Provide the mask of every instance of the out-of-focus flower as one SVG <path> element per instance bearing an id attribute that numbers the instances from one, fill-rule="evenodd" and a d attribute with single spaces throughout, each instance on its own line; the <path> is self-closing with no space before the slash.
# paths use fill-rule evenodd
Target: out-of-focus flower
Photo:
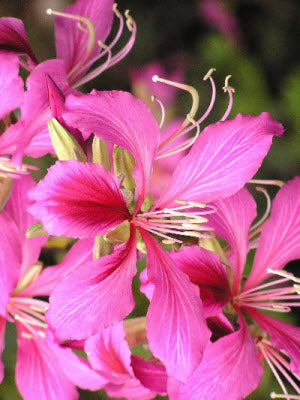
<path id="1" fill-rule="evenodd" d="M 195 142 L 191 151 L 178 165 L 166 190 L 153 207 L 146 194 L 148 189 L 155 157 L 161 153 L 159 125 L 145 104 L 126 92 L 93 92 L 89 95 L 69 96 L 66 100 L 65 121 L 85 134 L 93 132 L 101 141 L 105 140 L 118 146 L 114 151 L 114 170 L 119 178 L 110 172 L 110 162 L 107 169 L 100 165 L 72 160 L 56 163 L 31 194 L 34 203 L 29 209 L 36 218 L 41 220 L 48 233 L 82 238 L 102 235 L 116 245 L 115 252 L 71 271 L 55 288 L 51 296 L 47 319 L 60 339 L 82 339 L 120 321 L 134 308 L 131 286 L 132 277 L 135 273 L 137 233 L 140 245 L 146 246 L 148 254 L 148 277 L 155 287 L 147 316 L 147 329 L 150 348 L 155 356 L 165 364 L 168 374 L 185 381 L 202 358 L 202 354 L 210 335 L 203 316 L 198 290 L 176 266 L 162 246 L 153 238 L 152 233 L 161 241 L 180 243 L 187 239 L 193 240 L 206 236 L 205 231 L 211 229 L 202 224 L 208 220 L 203 216 L 212 212 L 212 208 L 207 203 L 231 195 L 242 187 L 258 169 L 271 144 L 273 135 L 281 135 L 284 129 L 266 113 L 256 116 L 238 115 L 234 120 L 222 121 L 207 127 L 197 139 L 188 139 L 186 145 Z M 198 128 L 196 121 L 189 127 L 190 114 L 177 131 L 170 136 L 163 145 L 167 144 L 187 130 Z M 191 92 L 194 100 L 191 113 L 195 114 L 197 107 L 195 90 L 185 85 L 180 86 Z M 227 109 L 223 119 L 229 114 Z M 208 110 L 200 120 L 207 116 Z"/>
<path id="2" fill-rule="evenodd" d="M 295 399 L 299 398 L 300 392 L 297 382 L 300 369 L 300 329 L 267 314 L 261 311 L 289 312 L 291 307 L 300 305 L 299 298 L 299 279 L 282 270 L 286 263 L 300 257 L 300 177 L 296 177 L 281 188 L 274 200 L 271 214 L 267 222 L 254 226 L 250 235 L 253 240 L 248 239 L 250 226 L 256 215 L 256 206 L 252 197 L 245 188 L 231 197 L 214 203 L 218 211 L 211 216 L 210 222 L 214 228 L 214 232 L 229 243 L 231 250 L 227 258 L 230 268 L 230 275 L 228 280 L 225 267 L 217 254 L 195 246 L 183 248 L 172 256 L 178 266 L 189 276 L 191 281 L 199 286 L 206 317 L 222 315 L 223 309 L 228 319 L 229 328 L 218 339 L 209 344 L 204 352 L 203 360 L 185 385 L 178 391 L 182 394 L 176 397 L 182 399 L 188 398 L 193 399 L 206 398 L 215 399 L 224 398 L 232 400 L 242 399 L 252 392 L 259 384 L 263 371 L 260 361 L 265 360 L 272 370 L 282 390 L 282 394 L 271 393 L 271 398 L 280 398 Z M 252 270 L 248 278 L 242 277 L 248 249 L 257 247 Z M 298 395 L 289 395 L 282 378 L 286 379 Z M 261 231 L 258 241 L 254 236 Z"/>
<path id="3" fill-rule="evenodd" d="M 237 43 L 241 38 L 241 34 L 239 26 L 238 21 L 235 16 L 230 13 L 223 0 L 198 0 L 198 8 L 200 16 L 204 19 L 211 25 L 219 30 L 223 35 L 228 37 L 232 39 Z"/>

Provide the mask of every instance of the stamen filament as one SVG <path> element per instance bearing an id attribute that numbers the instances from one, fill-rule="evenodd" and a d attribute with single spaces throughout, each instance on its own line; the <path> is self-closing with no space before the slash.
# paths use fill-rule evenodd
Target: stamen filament
<path id="1" fill-rule="evenodd" d="M 94 26 L 92 22 L 89 18 L 75 15 L 61 12 L 55 11 L 50 8 L 46 11 L 48 15 L 54 15 L 74 20 L 79 21 L 78 28 L 89 34 L 88 38 L 87 49 L 85 54 L 82 58 L 79 63 L 74 66 L 72 70 L 68 74 L 68 78 L 71 83 L 76 79 L 76 72 L 78 75 L 78 70 L 83 66 L 92 50 L 94 46 L 95 40 L 95 30 Z M 87 29 L 83 28 L 82 23 L 86 25 Z"/>
<path id="2" fill-rule="evenodd" d="M 173 86 L 186 91 L 190 93 L 192 97 L 192 106 L 189 113 L 188 112 L 189 117 L 186 117 L 186 118 L 178 129 L 172 134 L 162 143 L 160 145 L 157 150 L 160 150 L 165 146 L 175 139 L 178 135 L 190 122 L 189 118 L 194 118 L 199 106 L 199 96 L 197 91 L 194 87 L 184 84 L 176 82 L 161 78 L 156 75 L 154 75 L 152 79 L 154 83 L 155 82 L 159 82 L 164 83 L 168 85 Z"/>
<path id="3" fill-rule="evenodd" d="M 278 270 L 280 269 L 274 270 L 270 268 L 267 268 L 267 271 L 268 273 L 276 275 L 281 276 L 290 280 L 296 283 L 299 283 L 300 285 L 300 278 L 295 277 L 294 275 L 290 273 L 283 270 Z"/>
<path id="4" fill-rule="evenodd" d="M 270 360 L 268 354 L 265 350 L 265 347 L 260 344 L 258 344 L 258 346 L 262 353 L 269 366 L 273 373 L 276 379 L 279 384 L 285 395 L 288 395 L 288 393 L 282 380 Z"/>
<path id="5" fill-rule="evenodd" d="M 152 95 L 151 97 L 151 101 L 153 102 L 155 101 L 159 104 L 161 111 L 161 120 L 159 126 L 160 130 L 162 128 L 165 120 L 165 109 L 163 104 L 162 101 L 159 100 L 156 96 Z"/>
<path id="6" fill-rule="evenodd" d="M 229 103 L 227 108 L 223 116 L 220 120 L 220 121 L 224 121 L 229 115 L 231 111 L 233 103 L 233 93 L 235 92 L 234 88 L 229 86 L 228 84 L 229 80 L 231 77 L 231 75 L 228 75 L 225 79 L 225 85 L 223 88 L 223 89 L 225 93 L 228 92 L 229 98 Z"/>
<path id="7" fill-rule="evenodd" d="M 270 395 L 271 398 L 274 399 L 281 399 L 294 400 L 298 400 L 300 399 L 300 395 L 281 394 L 276 394 L 275 392 L 271 392 Z"/>
<path id="8" fill-rule="evenodd" d="M 268 180 L 252 179 L 253 180 L 249 180 L 247 183 L 259 184 L 264 185 L 273 185 L 281 187 L 286 183 L 280 180 Z"/>
<path id="9" fill-rule="evenodd" d="M 270 212 L 271 208 L 271 201 L 270 197 L 268 193 L 264 188 L 260 187 L 256 187 L 256 190 L 261 192 L 265 195 L 267 202 L 267 206 L 265 211 L 263 215 L 258 222 L 254 224 L 251 228 L 250 232 L 252 232 L 257 228 L 264 223 L 268 216 Z"/>

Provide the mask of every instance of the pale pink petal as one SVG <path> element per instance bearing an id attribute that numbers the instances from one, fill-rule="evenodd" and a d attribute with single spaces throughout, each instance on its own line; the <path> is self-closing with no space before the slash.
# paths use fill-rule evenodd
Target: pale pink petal
<path id="1" fill-rule="evenodd" d="M 35 202 L 30 206 L 29 210 L 37 219 L 42 221 L 45 229 L 50 234 L 84 238 L 105 234 L 107 230 L 116 227 L 130 216 L 122 193 L 120 189 L 120 181 L 113 175 L 103 167 L 97 164 L 89 163 L 85 163 L 73 160 L 63 162 L 59 161 L 47 171 L 49 172 L 44 179 L 38 183 L 37 187 L 31 191 L 31 197 Z"/>
<path id="2" fill-rule="evenodd" d="M 20 273 L 21 275 L 33 264 L 38 260 L 42 246 L 47 242 L 49 236 L 45 236 L 33 238 L 26 238 L 26 230 L 37 221 L 34 218 L 27 210 L 28 206 L 30 202 L 28 196 L 29 191 L 35 187 L 36 185 L 31 175 L 26 175 L 19 179 L 15 180 L 14 183 L 12 193 L 5 207 L 5 211 L 14 221 L 18 230 L 19 245 L 21 246 L 22 252 L 21 268 Z M 13 245 L 16 247 L 16 237 Z"/>
<path id="3" fill-rule="evenodd" d="M 118 322 L 124 318 L 130 313 L 134 306 L 134 301 L 132 293 L 132 279 L 136 271 L 136 262 L 135 235 L 133 230 L 130 240 L 125 244 L 120 246 L 112 255 L 106 256 L 91 262 L 86 262 L 61 280 L 54 289 L 50 297 L 50 308 L 46 315 L 51 328 L 55 329 L 55 333 L 61 340 L 74 339 L 82 339 L 92 335 Z"/>
<path id="4" fill-rule="evenodd" d="M 203 303 L 204 313 L 206 318 L 220 313 L 230 298 L 231 292 L 225 268 L 221 263 L 220 256 L 212 252 L 196 246 L 187 246 L 171 253 L 171 257 L 175 262 L 177 267 L 187 275 L 191 282 L 199 286 L 200 290 L 199 294 Z"/>
<path id="5" fill-rule="evenodd" d="M 77 241 L 68 252 L 61 263 L 57 265 L 45 268 L 34 282 L 19 293 L 22 297 L 26 296 L 30 297 L 37 296 L 49 296 L 60 280 L 85 263 L 90 263 L 93 259 L 94 238 L 88 238 Z"/>
<path id="6" fill-rule="evenodd" d="M 136 166 L 134 173 L 139 195 L 137 211 L 142 204 L 149 182 L 152 173 L 153 163 L 159 139 L 159 128 L 157 123 L 149 108 L 140 100 L 136 98 L 129 93 L 120 91 L 102 92 L 95 91 L 91 94 L 79 96 L 69 96 L 66 100 L 66 109 L 71 111 L 64 115 L 66 122 L 80 130 L 83 134 L 94 133 L 101 139 L 107 140 L 124 148 L 130 152 L 135 158 Z"/>
<path id="7" fill-rule="evenodd" d="M 23 330 L 22 326 L 18 324 L 18 345 L 16 371 L 16 382 L 18 389 L 25 400 L 54 400 L 52 399 L 76 400 L 79 396 L 74 385 L 65 375 L 63 369 L 60 365 L 54 352 L 52 347 L 45 338 L 40 338 L 37 336 L 31 339 L 26 338 L 22 336 Z"/>
<path id="8" fill-rule="evenodd" d="M 58 16 L 55 17 L 55 27 L 56 45 L 57 57 L 64 60 L 68 72 L 78 65 L 77 73 L 72 78 L 73 82 L 85 73 L 88 68 L 90 61 L 101 52 L 101 48 L 97 42 L 99 40 L 104 43 L 111 29 L 113 18 L 113 0 L 77 0 L 75 4 L 69 6 L 63 10 L 63 12 L 74 15 L 88 18 L 93 23 L 95 30 L 95 43 L 89 54 L 88 49 L 89 34 L 78 27 L 78 21 Z M 82 27 L 86 29 L 86 25 L 81 23 Z"/>
<path id="9" fill-rule="evenodd" d="M 257 116 L 244 115 L 240 114 L 233 119 L 209 125 L 200 135 L 190 152 L 178 165 L 166 190 L 155 206 L 159 208 L 169 207 L 173 205 L 175 199 L 181 199 L 206 203 L 230 196 L 242 188 L 247 181 L 254 175 L 260 166 L 271 145 L 273 135 L 281 136 L 284 128 L 267 113 Z"/>
<path id="10" fill-rule="evenodd" d="M 213 204 L 217 208 L 217 212 L 209 215 L 209 225 L 213 227 L 215 234 L 228 242 L 231 247 L 231 251 L 228 257 L 227 257 L 233 273 L 234 275 L 234 283 L 233 292 L 236 293 L 241 279 L 249 247 L 248 237 L 251 224 L 256 216 L 256 204 L 253 198 L 247 190 L 244 188 L 232 196 L 219 201 Z"/>
<path id="11" fill-rule="evenodd" d="M 23 96 L 24 88 L 23 80 L 18 76 L 19 70 L 19 61 L 17 56 L 13 55 L 5 55 L 7 56 L 0 55 L 0 94 L 1 98 L 0 109 L 0 120 L 8 113 L 16 109 L 21 105 Z M 1 140 L 0 145 L 1 147 Z"/>
<path id="12" fill-rule="evenodd" d="M 6 320 L 2 317 L 0 315 L 0 385 L 4 377 L 4 365 L 1 359 L 1 355 L 4 349 L 5 345 L 5 332 Z"/>
<path id="13" fill-rule="evenodd" d="M 231 400 L 242 400 L 258 386 L 264 369 L 258 360 L 258 352 L 256 346 L 244 321 L 243 321 L 239 330 L 220 339 L 213 343 L 209 343 L 205 350 L 203 360 L 182 390 L 180 399 L 198 400 L 201 399 L 218 400 L 222 399 Z"/>
<path id="14" fill-rule="evenodd" d="M 167 390 L 167 383 L 168 377 L 166 372 L 166 368 L 161 364 L 159 364 L 147 361 L 136 355 L 131 356 L 131 363 L 135 377 L 139 379 L 139 380 L 145 387 L 154 392 L 161 394 L 166 394 Z"/>
<path id="15" fill-rule="evenodd" d="M 6 17 L 0 19 L 0 54 L 6 54 L 11 53 L 19 55 L 26 55 L 31 65 L 34 66 L 37 62 L 36 58 L 30 45 L 28 41 L 23 22 L 21 20 L 14 18 Z"/>
<path id="16" fill-rule="evenodd" d="M 116 384 L 121 384 L 127 381 L 130 376 L 133 376 L 133 372 L 130 364 L 131 360 L 131 353 L 128 345 L 125 339 L 125 332 L 123 322 L 121 322 L 111 327 L 107 328 L 99 333 L 88 338 L 85 345 L 85 350 L 92 367 L 104 376 L 108 382 Z"/>
<path id="17" fill-rule="evenodd" d="M 155 287 L 147 315 L 147 323 L 146 327 L 150 348 L 154 356 L 160 359 L 165 365 L 169 375 L 174 376 L 183 381 L 187 379 L 202 359 L 204 349 L 210 337 L 210 332 L 207 327 L 204 317 L 203 309 L 198 287 L 189 281 L 188 276 L 179 269 L 166 251 L 146 232 L 142 231 L 143 238 L 147 248 L 147 271 L 149 280 Z"/>
<path id="18" fill-rule="evenodd" d="M 287 323 L 273 317 L 260 312 L 256 310 L 247 308 L 247 312 L 251 315 L 262 329 L 268 332 L 274 348 L 287 353 L 291 360 L 291 367 L 293 372 L 299 376 L 300 376 L 300 328 Z"/>
<path id="19" fill-rule="evenodd" d="M 280 269 L 284 267 L 289 261 L 300 258 L 300 177 L 298 176 L 284 185 L 279 191 L 272 204 L 272 208 L 270 217 L 266 223 L 261 234 L 257 251 L 255 256 L 253 268 L 251 273 L 245 284 L 245 288 L 253 287 L 268 277 L 267 268 Z"/>
<path id="20" fill-rule="evenodd" d="M 64 374 L 74 385 L 78 386 L 83 389 L 98 390 L 107 384 L 107 380 L 102 377 L 98 372 L 94 370 L 88 361 L 82 357 L 74 353 L 71 348 L 61 346 L 55 342 L 53 335 L 49 330 L 47 333 L 47 339 L 48 343 L 56 357 L 60 365 L 64 372 Z"/>

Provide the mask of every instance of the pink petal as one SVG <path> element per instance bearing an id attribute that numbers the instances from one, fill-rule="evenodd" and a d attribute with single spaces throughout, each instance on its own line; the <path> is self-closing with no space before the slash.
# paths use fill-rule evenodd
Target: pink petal
<path id="1" fill-rule="evenodd" d="M 128 218 L 129 214 L 122 192 L 120 190 L 120 181 L 103 167 L 97 164 L 89 163 L 84 163 L 73 160 L 62 162 L 58 162 L 48 170 L 46 177 L 39 183 L 35 189 L 31 191 L 31 197 L 36 202 L 28 209 L 37 219 L 42 221 L 47 232 L 58 236 L 63 235 L 71 237 L 78 237 L 83 238 L 105 234 L 108 229 L 114 228 Z"/>
<path id="2" fill-rule="evenodd" d="M 82 265 L 92 262 L 93 256 L 94 238 L 88 238 L 77 241 L 68 252 L 62 262 L 55 266 L 50 266 L 44 269 L 36 280 L 29 286 L 18 294 L 23 297 L 45 296 L 49 296 L 60 280 Z"/>
<path id="3" fill-rule="evenodd" d="M 4 377 L 4 365 L 1 359 L 1 355 L 4 349 L 5 345 L 5 332 L 6 320 L 2 317 L 0 315 L 0 385 Z"/>
<path id="4" fill-rule="evenodd" d="M 31 65 L 33 66 L 38 63 L 31 47 L 28 41 L 23 22 L 21 20 L 14 18 L 0 18 L 0 54 L 6 54 L 11 53 L 19 55 L 26 55 Z"/>
<path id="5" fill-rule="evenodd" d="M 84 133 L 94 133 L 101 139 L 107 140 L 124 148 L 130 152 L 135 157 L 136 167 L 134 173 L 139 195 L 137 210 L 139 209 L 143 201 L 149 182 L 152 173 L 153 163 L 159 139 L 159 128 L 157 123 L 149 108 L 140 100 L 131 95 L 130 93 L 118 91 L 104 92 L 98 92 L 94 91 L 92 94 L 79 96 L 68 96 L 65 107 L 71 111 L 64 116 L 67 123 L 77 128 Z"/>
<path id="6" fill-rule="evenodd" d="M 16 371 L 16 384 L 21 394 L 25 400 L 48 400 L 59 399 L 72 400 L 78 399 L 79 396 L 73 383 L 65 376 L 63 368 L 60 365 L 51 345 L 43 338 L 36 337 L 29 339 L 22 336 L 22 326 L 18 324 L 18 345 Z"/>
<path id="7" fill-rule="evenodd" d="M 104 376 L 108 382 L 116 384 L 123 384 L 133 374 L 130 362 L 131 353 L 128 345 L 125 339 L 125 332 L 123 322 L 117 324 L 104 330 L 99 333 L 88 338 L 85 345 L 85 350 L 92 367 Z"/>
<path id="8" fill-rule="evenodd" d="M 300 178 L 299 176 L 288 182 L 280 189 L 273 202 L 270 216 L 264 227 L 260 237 L 257 251 L 255 256 L 253 268 L 251 273 L 245 284 L 245 288 L 249 288 L 255 286 L 269 276 L 267 272 L 267 268 L 280 269 L 284 267 L 289 261 L 300 258 Z"/>
<path id="9" fill-rule="evenodd" d="M 287 353 L 291 360 L 291 368 L 294 373 L 300 376 L 300 328 L 292 325 L 270 316 L 260 312 L 256 310 L 247 308 L 247 312 L 253 317 L 261 328 L 269 333 L 274 348 Z"/>
<path id="10" fill-rule="evenodd" d="M 153 399 L 157 394 L 146 388 L 141 384 L 139 380 L 133 377 L 129 379 L 125 383 L 121 385 L 109 384 L 105 386 L 105 390 L 110 397 L 117 398 L 124 398 L 128 400 L 144 400 Z"/>
<path id="11" fill-rule="evenodd" d="M 256 116 L 244 115 L 240 114 L 233 119 L 213 124 L 204 129 L 188 154 L 178 165 L 167 189 L 157 203 L 157 208 L 171 207 L 176 199 L 181 199 L 206 203 L 230 196 L 242 188 L 247 181 L 254 175 L 260 166 L 271 145 L 273 135 L 281 136 L 284 128 L 267 113 Z"/>
<path id="12" fill-rule="evenodd" d="M 131 358 L 131 362 L 134 374 L 145 387 L 154 392 L 161 394 L 166 394 L 167 390 L 167 383 L 168 377 L 166 372 L 166 368 L 161 364 L 159 364 L 143 360 L 142 358 L 134 354 Z"/>
<path id="13" fill-rule="evenodd" d="M 203 303 L 204 313 L 206 318 L 220 313 L 225 305 L 230 299 L 231 292 L 225 268 L 221 263 L 220 256 L 214 253 L 197 246 L 188 246 L 180 249 L 179 251 L 171 253 L 171 257 L 175 262 L 177 267 L 187 275 L 191 282 L 199 286 L 200 290 L 199 294 Z"/>
<path id="14" fill-rule="evenodd" d="M 95 30 L 95 42 L 91 51 L 86 59 L 89 38 L 89 34 L 78 28 L 78 21 L 58 16 L 55 17 L 55 28 L 56 44 L 57 58 L 64 60 L 66 65 L 67 71 L 70 72 L 76 65 L 80 65 L 74 77 L 73 75 L 72 83 L 86 72 L 89 66 L 90 61 L 102 51 L 97 42 L 99 40 L 104 43 L 111 29 L 113 18 L 113 0 L 77 0 L 75 4 L 69 6 L 63 10 L 63 12 L 77 16 L 87 17 L 93 23 Z M 82 27 L 87 28 L 83 22 Z"/>
<path id="15" fill-rule="evenodd" d="M 0 225 L 3 229 L 0 229 L 0 294 L 1 292 L 0 301 L 0 315 L 7 317 L 6 307 L 9 302 L 10 295 L 15 288 L 19 279 L 22 260 L 22 251 L 18 229 L 15 223 L 8 213 L 7 214 L 4 209 L 0 214 Z"/>
<path id="16" fill-rule="evenodd" d="M 217 212 L 209 216 L 209 225 L 213 227 L 215 234 L 228 242 L 231 247 L 231 254 L 227 257 L 233 273 L 234 275 L 234 283 L 233 292 L 236 293 L 241 279 L 249 247 L 248 237 L 251 224 L 256 216 L 256 204 L 253 198 L 247 190 L 244 188 L 232 196 L 214 203 L 217 209 Z"/>
<path id="17" fill-rule="evenodd" d="M 94 370 L 88 361 L 82 357 L 74 353 L 71 348 L 64 347 L 56 343 L 53 336 L 51 332 L 47 331 L 47 340 L 60 365 L 64 372 L 64 375 L 75 385 L 80 387 L 80 388 L 92 390 L 98 390 L 102 388 L 108 382 L 98 372 Z"/>
<path id="18" fill-rule="evenodd" d="M 243 399 L 257 387 L 263 373 L 263 368 L 258 359 L 258 351 L 247 327 L 244 321 L 243 321 L 239 330 L 220 339 L 213 343 L 209 343 L 205 350 L 203 360 L 182 390 L 180 399 L 198 400 L 201 399 L 218 400 L 222 399 L 231 400 L 239 400 Z"/>
<path id="19" fill-rule="evenodd" d="M 150 348 L 155 357 L 159 358 L 165 365 L 169 375 L 174 376 L 180 380 L 185 381 L 202 359 L 204 349 L 210 337 L 210 333 L 208 329 L 204 318 L 202 305 L 197 286 L 191 283 L 186 275 L 176 267 L 176 265 L 169 255 L 147 232 L 141 231 L 147 248 L 147 263 L 148 267 L 147 271 L 149 280 L 155 287 L 147 315 L 147 332 Z"/>
<path id="20" fill-rule="evenodd" d="M 22 100 L 23 96 L 24 88 L 23 80 L 18 76 L 19 70 L 19 61 L 17 56 L 13 55 L 0 55 L 0 94 L 1 98 L 0 109 L 0 120 L 8 113 L 20 107 Z M 1 140 L 0 143 L 1 146 Z"/>
<path id="21" fill-rule="evenodd" d="M 36 263 L 39 257 L 42 246 L 47 242 L 48 238 L 47 236 L 32 238 L 26 238 L 26 230 L 37 221 L 33 217 L 27 210 L 29 203 L 28 192 L 36 186 L 36 185 L 31 175 L 27 175 L 19 179 L 14 181 L 12 193 L 5 207 L 5 212 L 7 212 L 14 221 L 18 230 L 19 245 L 22 247 L 21 276 L 32 264 Z M 17 248 L 16 244 L 13 245 Z"/>
<path id="22" fill-rule="evenodd" d="M 130 240 L 125 244 L 120 246 L 112 255 L 106 256 L 91 262 L 86 262 L 71 273 L 62 279 L 54 289 L 50 297 L 50 308 L 46 315 L 50 326 L 54 329 L 56 334 L 61 340 L 86 338 L 118 322 L 124 318 L 130 313 L 134 306 L 134 300 L 132 294 L 132 278 L 136 271 L 136 260 L 135 237 L 133 230 Z"/>
<path id="23" fill-rule="evenodd" d="M 151 300 L 153 295 L 153 292 L 155 288 L 154 284 L 150 283 L 148 279 L 147 268 L 145 268 L 140 274 L 140 280 L 141 282 L 140 291 L 145 294 L 148 299 Z"/>
<path id="24" fill-rule="evenodd" d="M 31 72 L 26 81 L 27 90 L 24 95 L 23 103 L 21 109 L 21 117 L 19 125 L 20 131 L 17 152 L 14 156 L 15 159 L 21 158 L 35 135 L 43 135 L 47 131 L 47 141 L 44 145 L 48 151 L 53 152 L 53 148 L 48 130 L 47 123 L 52 116 L 49 113 L 47 109 L 49 106 L 49 100 L 48 91 L 46 83 L 46 74 L 52 78 L 62 93 L 67 94 L 71 92 L 68 84 L 65 65 L 63 61 L 55 59 L 53 60 L 48 60 L 40 64 Z"/>

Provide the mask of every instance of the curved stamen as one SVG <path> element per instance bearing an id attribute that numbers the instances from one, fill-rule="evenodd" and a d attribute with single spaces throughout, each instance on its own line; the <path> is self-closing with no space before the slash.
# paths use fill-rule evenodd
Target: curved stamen
<path id="1" fill-rule="evenodd" d="M 161 111 L 161 120 L 159 126 L 160 130 L 162 128 L 165 120 L 165 109 L 163 104 L 162 101 L 159 100 L 156 96 L 152 95 L 151 97 L 151 101 L 153 102 L 155 101 L 159 104 Z"/>
<path id="2" fill-rule="evenodd" d="M 190 93 L 192 97 L 192 104 L 190 112 L 187 114 L 191 117 L 189 118 L 194 118 L 199 106 L 199 96 L 197 91 L 194 87 L 184 84 L 161 78 L 157 75 L 154 75 L 152 78 L 153 82 L 160 82 L 186 91 Z M 162 143 L 160 145 L 158 149 L 159 150 L 165 146 L 177 137 L 178 133 L 180 133 L 190 122 L 188 117 L 186 117 L 186 118 L 178 129 L 168 138 Z"/>
<path id="3" fill-rule="evenodd" d="M 155 160 L 167 157 L 178 153 L 191 147 L 197 139 L 200 133 L 200 128 L 199 124 L 188 115 L 186 116 L 189 120 L 197 129 L 196 133 L 194 137 L 187 140 L 179 145 L 175 146 L 167 151 L 161 153 L 155 157 Z"/>
<path id="4" fill-rule="evenodd" d="M 292 273 L 287 272 L 283 270 L 278 269 L 274 270 L 270 268 L 267 268 L 267 273 L 277 275 L 292 281 L 298 284 L 300 284 L 300 278 L 295 277 Z"/>
<path id="5" fill-rule="evenodd" d="M 261 192 L 265 195 L 267 202 L 266 210 L 260 220 L 251 227 L 250 232 L 252 232 L 257 228 L 263 224 L 266 220 L 270 212 L 271 208 L 271 201 L 270 197 L 268 193 L 264 188 L 260 187 L 256 187 L 256 190 Z"/>
<path id="6" fill-rule="evenodd" d="M 135 22 L 129 14 L 127 13 L 126 17 L 127 19 L 126 24 L 133 28 L 130 29 L 131 35 L 129 40 L 127 43 L 116 55 L 107 57 L 110 59 L 106 61 L 105 65 L 101 65 L 90 72 L 76 82 L 73 86 L 77 87 L 91 80 L 109 68 L 110 68 L 124 58 L 129 52 L 133 46 L 135 41 L 136 31 L 136 26 Z M 119 28 L 117 33 L 111 44 L 107 45 L 106 49 L 87 63 L 88 69 L 93 63 L 97 61 L 108 53 L 112 51 L 113 48 L 118 41 L 122 33 L 124 25 L 124 21 L 119 11 L 114 6 L 115 13 L 119 20 Z M 130 18 L 130 24 L 127 22 Z"/>
<path id="7" fill-rule="evenodd" d="M 78 75 L 78 70 L 83 66 L 92 50 L 94 46 L 95 40 L 95 30 L 94 26 L 92 22 L 89 18 L 71 14 L 62 12 L 55 11 L 50 8 L 45 11 L 49 15 L 54 15 L 78 21 L 77 25 L 79 29 L 89 34 L 88 35 L 87 49 L 85 54 L 77 65 L 74 66 L 72 70 L 68 74 L 68 79 L 72 82 L 76 76 L 76 72 Z M 85 24 L 86 28 L 82 25 Z"/>
<path id="8" fill-rule="evenodd" d="M 229 115 L 231 111 L 233 102 L 233 94 L 235 91 L 235 89 L 228 84 L 229 80 L 231 77 L 231 75 L 228 75 L 225 79 L 225 84 L 223 88 L 223 89 L 225 93 L 228 92 L 229 98 L 229 103 L 227 108 L 223 116 L 220 120 L 220 121 L 224 121 Z"/>

